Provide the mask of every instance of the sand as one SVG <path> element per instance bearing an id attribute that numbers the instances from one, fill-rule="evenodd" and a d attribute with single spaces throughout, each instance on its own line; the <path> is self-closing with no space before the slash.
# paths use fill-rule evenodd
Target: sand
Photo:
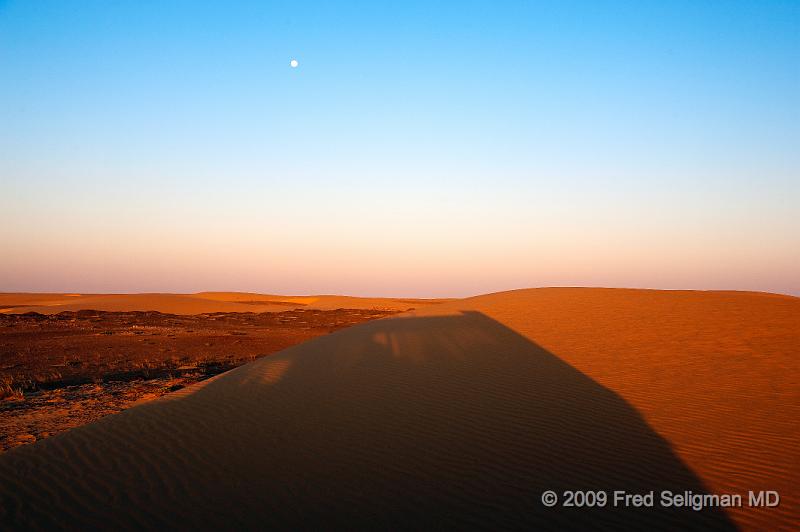
<path id="1" fill-rule="evenodd" d="M 372 309 L 348 309 L 325 310 L 301 308 L 279 312 L 179 315 L 154 312 L 111 312 L 88 310 L 45 315 L 36 313 L 0 314 L 0 452 L 39 440 L 118 412 L 147 397 L 154 398 L 319 336 L 366 321 L 397 313 Z"/>
<path id="2" fill-rule="evenodd" d="M 99 310 L 112 312 L 151 311 L 183 315 L 219 312 L 277 312 L 298 308 L 329 310 L 341 308 L 356 309 L 408 310 L 448 301 L 443 299 L 368 298 L 331 295 L 305 296 L 288 296 L 235 292 L 203 292 L 195 294 L 66 294 L 0 293 L 0 313 L 14 313 L 37 312 L 43 314 L 51 314 L 64 311 Z"/>
<path id="3" fill-rule="evenodd" d="M 303 343 L 157 400 L 0 456 L 0 522 L 7 527 L 185 528 L 348 527 L 529 529 L 533 527 L 683 529 L 793 529 L 798 524 L 799 405 L 797 381 L 800 344 L 800 299 L 758 293 L 577 289 L 532 289 L 451 301 L 396 317 L 369 322 Z M 778 490 L 782 500 L 779 508 L 692 511 L 670 508 L 547 509 L 539 502 L 542 491 L 575 489 L 744 494 L 750 489 Z"/>

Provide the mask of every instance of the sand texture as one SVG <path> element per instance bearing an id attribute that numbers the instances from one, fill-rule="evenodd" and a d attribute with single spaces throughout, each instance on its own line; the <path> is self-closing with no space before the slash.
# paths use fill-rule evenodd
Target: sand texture
<path id="1" fill-rule="evenodd" d="M 294 346 L 177 392 L 0 456 L 0 522 L 3 528 L 216 528 L 321 527 L 530 529 L 534 527 L 613 529 L 793 529 L 798 525 L 799 403 L 797 379 L 800 344 L 800 299 L 756 293 L 578 289 L 530 289 L 447 302 L 408 314 L 368 322 Z M 540 502 L 541 492 L 547 490 L 586 489 L 746 494 L 748 489 L 778 490 L 782 498 L 781 507 L 729 511 L 656 508 L 547 509 Z"/>

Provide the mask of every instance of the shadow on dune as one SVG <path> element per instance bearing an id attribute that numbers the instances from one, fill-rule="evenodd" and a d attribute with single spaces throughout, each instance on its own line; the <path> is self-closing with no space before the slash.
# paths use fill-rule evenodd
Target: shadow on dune
<path id="1" fill-rule="evenodd" d="M 0 457 L 0 492 L 4 522 L 13 526 L 208 528 L 322 527 L 415 528 L 660 528 L 664 529 L 735 528 L 722 511 L 664 508 L 659 505 L 660 491 L 706 493 L 703 484 L 626 401 L 521 335 L 476 311 L 455 316 L 394 318 L 375 321 L 297 346 L 230 372 L 200 388 L 170 400 L 148 404 Z M 655 508 L 548 508 L 539 499 L 544 490 L 597 490 L 655 494 Z"/>

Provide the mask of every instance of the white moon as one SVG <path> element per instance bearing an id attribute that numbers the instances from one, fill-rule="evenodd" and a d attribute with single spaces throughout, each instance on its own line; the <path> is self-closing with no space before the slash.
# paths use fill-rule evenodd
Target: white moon
<path id="1" fill-rule="evenodd" d="M 296 68 L 298 65 L 298 61 L 294 59 L 293 58 L 290 62 L 290 66 L 293 68 Z"/>

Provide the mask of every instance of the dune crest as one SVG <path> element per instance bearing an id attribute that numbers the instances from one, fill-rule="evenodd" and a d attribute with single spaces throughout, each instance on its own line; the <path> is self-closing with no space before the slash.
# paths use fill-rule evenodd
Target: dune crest
<path id="1" fill-rule="evenodd" d="M 43 314 L 52 314 L 64 311 L 97 310 L 114 312 L 137 311 L 155 311 L 174 314 L 195 314 L 219 312 L 277 312 L 298 308 L 329 310 L 341 308 L 358 309 L 405 310 L 427 306 L 451 300 L 440 299 L 371 298 L 331 295 L 305 296 L 290 296 L 237 292 L 203 292 L 195 294 L 165 294 L 159 293 L 127 294 L 49 294 L 27 293 L 0 293 L 0 313 L 14 313 L 37 312 Z"/>

